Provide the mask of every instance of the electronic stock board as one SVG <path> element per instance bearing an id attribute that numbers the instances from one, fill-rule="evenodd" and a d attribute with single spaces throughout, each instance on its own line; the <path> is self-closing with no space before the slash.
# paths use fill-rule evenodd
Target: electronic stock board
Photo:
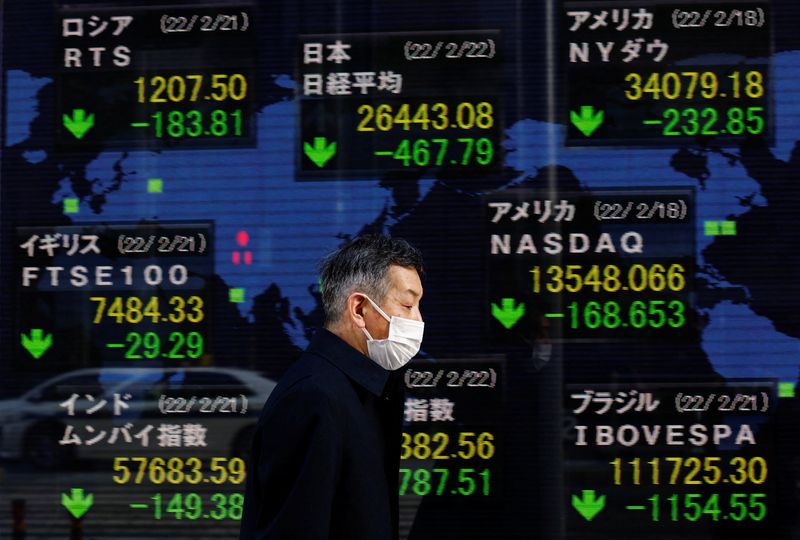
<path id="1" fill-rule="evenodd" d="M 257 416 L 273 387 L 323 322 L 317 264 L 323 256 L 359 233 L 382 233 L 405 238 L 421 249 L 426 265 L 423 349 L 401 375 L 406 393 L 398 475 L 402 539 L 700 539 L 753 540 L 798 538 L 798 463 L 799 238 L 792 223 L 800 209 L 800 38 L 800 9 L 790 0 L 334 1 L 103 2 L 14 0 L 3 3 L 0 69 L 0 538 L 238 538 L 250 440 Z"/>

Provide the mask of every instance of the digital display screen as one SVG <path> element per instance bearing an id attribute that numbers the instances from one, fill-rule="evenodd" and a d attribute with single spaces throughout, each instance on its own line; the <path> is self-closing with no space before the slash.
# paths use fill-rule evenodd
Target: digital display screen
<path id="1" fill-rule="evenodd" d="M 404 401 L 397 478 L 400 540 L 495 539 L 800 540 L 800 403 L 796 397 L 800 363 L 800 238 L 792 224 L 800 210 L 800 6 L 792 0 L 404 0 L 91 1 L 11 0 L 0 8 L 0 539 L 238 539 L 258 416 L 278 383 L 324 323 L 319 260 L 354 237 L 377 233 L 406 239 L 423 253 L 425 335 L 418 355 L 397 373 Z"/>

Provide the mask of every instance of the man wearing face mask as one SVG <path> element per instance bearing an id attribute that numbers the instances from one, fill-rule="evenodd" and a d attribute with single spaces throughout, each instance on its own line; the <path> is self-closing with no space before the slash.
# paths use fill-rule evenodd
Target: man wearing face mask
<path id="1" fill-rule="evenodd" d="M 424 326 L 420 312 L 422 261 L 419 251 L 402 239 L 379 236 L 362 236 L 344 245 L 324 260 L 321 269 L 321 294 L 326 326 L 317 331 L 305 353 L 287 371 L 266 402 L 255 433 L 248 471 L 240 540 L 323 540 L 390 540 L 398 538 L 398 474 L 403 405 L 402 385 L 399 371 L 420 349 Z"/>

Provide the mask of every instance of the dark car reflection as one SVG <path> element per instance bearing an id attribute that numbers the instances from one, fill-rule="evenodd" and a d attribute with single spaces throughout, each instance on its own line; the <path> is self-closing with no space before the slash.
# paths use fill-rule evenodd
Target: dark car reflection
<path id="1" fill-rule="evenodd" d="M 277 383 L 252 371 L 238 369 L 204 368 L 94 368 L 77 370 L 56 376 L 38 385 L 16 399 L 0 400 L 0 458 L 21 460 L 40 468 L 55 469 L 64 467 L 79 459 L 109 458 L 120 454 L 174 456 L 188 452 L 196 456 L 246 456 L 259 411 Z"/>

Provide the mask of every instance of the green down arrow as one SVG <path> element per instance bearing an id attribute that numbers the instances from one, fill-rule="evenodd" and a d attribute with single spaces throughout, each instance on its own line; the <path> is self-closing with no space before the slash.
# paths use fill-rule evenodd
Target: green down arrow
<path id="1" fill-rule="evenodd" d="M 309 159 L 321 168 L 336 154 L 337 146 L 336 142 L 331 142 L 329 145 L 325 137 L 315 137 L 313 146 L 307 142 L 304 145 L 304 152 Z"/>
<path id="2" fill-rule="evenodd" d="M 576 111 L 571 111 L 570 115 L 571 121 L 575 126 L 578 129 L 587 137 L 591 136 L 594 131 L 603 123 L 604 118 L 604 114 L 602 110 L 595 112 L 592 106 L 581 106 L 579 115 Z"/>
<path id="3" fill-rule="evenodd" d="M 577 495 L 572 495 L 572 505 L 587 521 L 591 521 L 605 506 L 605 494 L 597 498 L 594 490 L 582 490 L 582 497 L 578 497 Z"/>
<path id="4" fill-rule="evenodd" d="M 21 341 L 22 345 L 35 359 L 39 359 L 50 347 L 52 344 L 52 334 L 48 334 L 45 336 L 42 329 L 35 328 L 30 330 L 30 336 L 26 336 L 25 333 L 21 334 Z"/>
<path id="5" fill-rule="evenodd" d="M 501 307 L 498 307 L 496 304 L 492 303 L 491 310 L 492 315 L 507 329 L 512 328 L 525 313 L 525 306 L 522 302 L 514 308 L 515 299 L 511 298 L 501 298 Z"/>
<path id="6" fill-rule="evenodd" d="M 62 493 L 61 503 L 66 508 L 75 519 L 79 519 L 86 514 L 93 504 L 93 495 L 91 494 L 84 495 L 84 490 L 81 488 L 71 488 L 71 495 L 67 495 L 66 493 Z"/>
<path id="7" fill-rule="evenodd" d="M 77 139 L 81 139 L 94 125 L 94 114 L 86 115 L 86 111 L 83 109 L 74 109 L 71 117 L 66 114 L 63 115 L 63 126 L 72 133 Z"/>

